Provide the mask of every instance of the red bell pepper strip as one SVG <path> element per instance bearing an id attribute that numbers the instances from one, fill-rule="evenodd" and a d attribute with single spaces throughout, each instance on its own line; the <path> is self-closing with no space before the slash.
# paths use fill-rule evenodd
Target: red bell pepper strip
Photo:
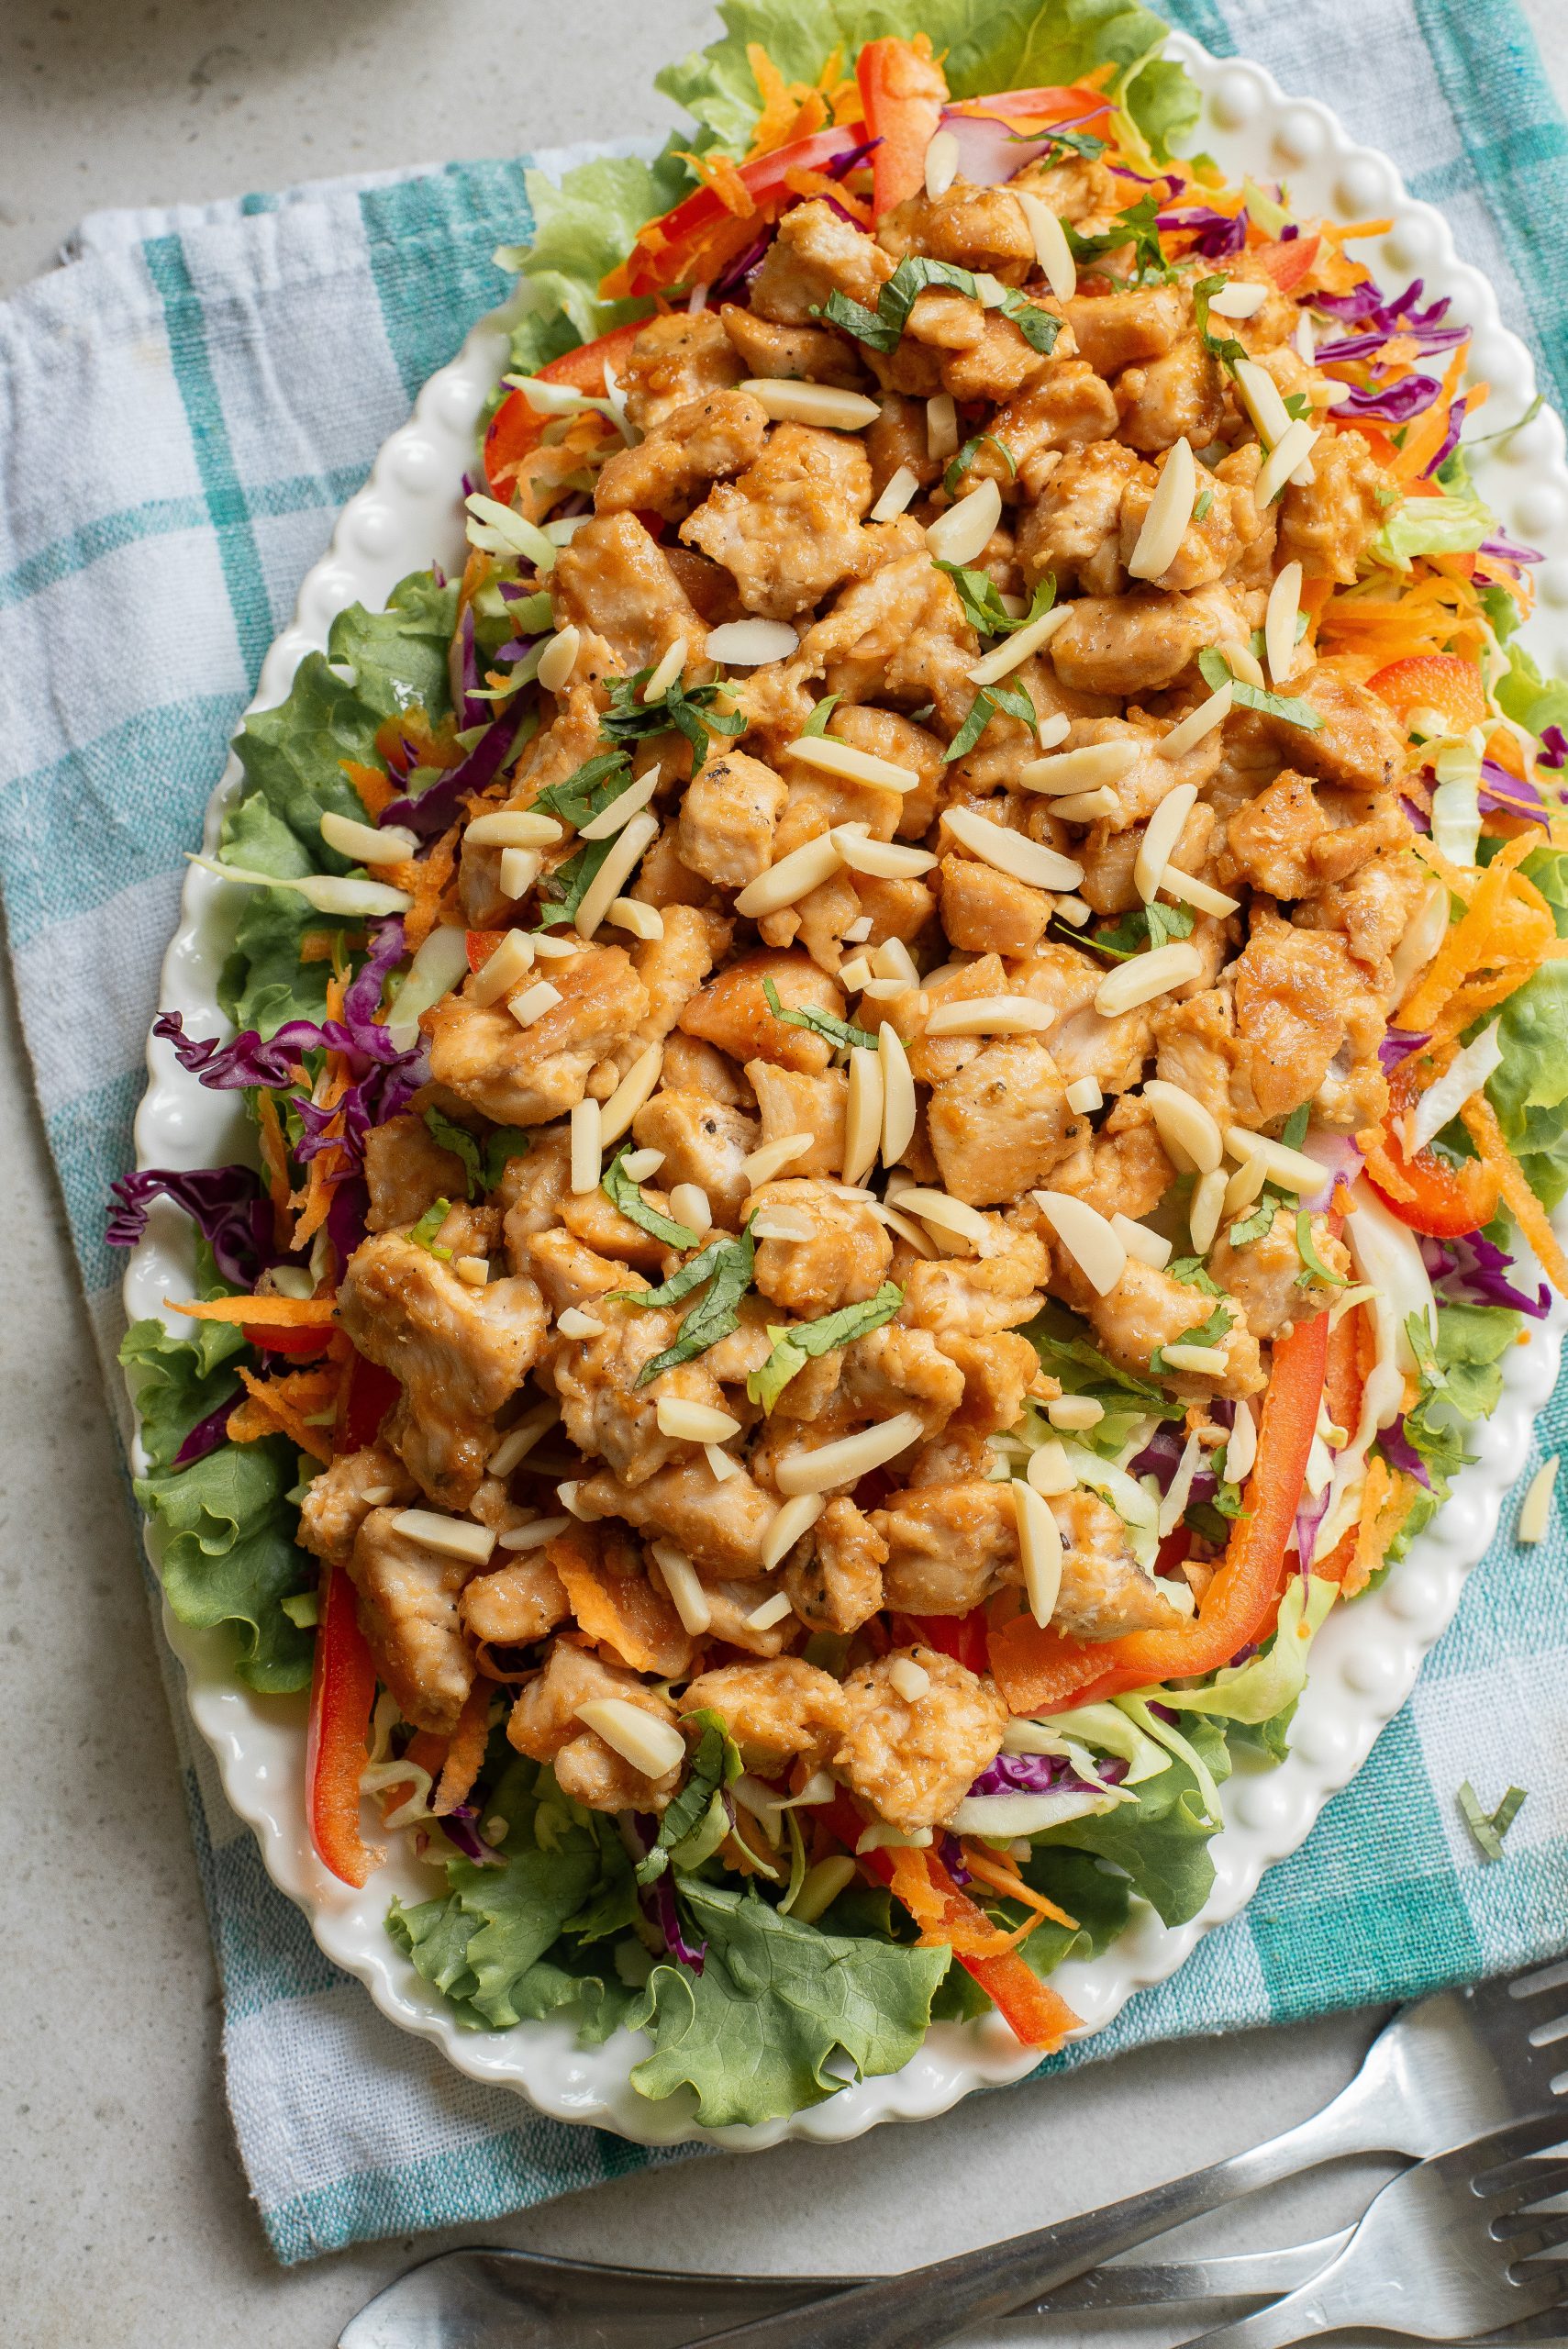
<path id="1" fill-rule="evenodd" d="M 334 1446 L 340 1454 L 363 1450 L 375 1442 L 384 1415 L 397 1400 L 401 1391 L 398 1380 L 389 1372 L 356 1352 L 351 1361 Z"/>
<path id="2" fill-rule="evenodd" d="M 923 187 L 926 150 L 940 124 L 949 93 L 944 76 L 932 57 L 929 39 L 920 47 L 906 39 L 888 38 L 865 43 L 854 68 L 864 113 L 866 135 L 878 141 L 872 154 L 874 213 L 879 219 Z"/>
<path id="3" fill-rule="evenodd" d="M 514 389 L 497 408 L 486 432 L 484 453 L 484 472 L 493 492 L 504 500 L 508 497 L 516 468 L 539 446 L 550 417 L 534 408 L 523 392 Z M 536 371 L 538 380 L 567 386 L 595 397 L 604 395 L 606 364 L 619 377 L 623 362 L 642 326 L 636 320 L 565 352 Z"/>
<path id="4" fill-rule="evenodd" d="M 705 184 L 665 215 L 641 228 L 628 260 L 601 282 L 599 295 L 604 300 L 646 297 L 686 280 L 695 262 L 707 268 L 728 257 L 713 235 L 733 227 L 743 234 L 729 239 L 732 252 L 744 249 L 778 206 L 792 199 L 787 179 L 796 172 L 819 170 L 864 143 L 861 127 L 825 128 L 731 169 L 752 206 L 752 213 L 738 216 L 712 185 Z"/>
<path id="5" fill-rule="evenodd" d="M 297 1358 L 311 1358 L 320 1355 L 331 1341 L 332 1331 L 325 1327 L 301 1328 L 283 1328 L 246 1323 L 241 1325 L 246 1341 L 260 1350 Z"/>
<path id="6" fill-rule="evenodd" d="M 1107 116 L 1114 110 L 1112 102 L 1104 93 L 1078 85 L 1051 85 L 996 93 L 956 102 L 950 111 L 965 115 L 1000 118 L 1012 126 L 1043 129 L 1053 124 L 1070 124 L 1075 128 L 1097 116 Z"/>
<path id="7" fill-rule="evenodd" d="M 1454 734 L 1466 734 L 1472 726 L 1485 724 L 1488 716 L 1479 664 L 1455 654 L 1407 655 L 1381 668 L 1367 681 L 1369 689 L 1385 702 L 1401 719 L 1407 719 L 1412 709 L 1428 707 L 1439 710 Z"/>
<path id="8" fill-rule="evenodd" d="M 1281 292 L 1289 292 L 1304 280 L 1316 262 L 1321 240 L 1317 233 L 1284 240 L 1262 243 L 1251 248 L 1246 257 L 1262 266 Z"/>
<path id="9" fill-rule="evenodd" d="M 346 1884 L 361 1887 L 385 1854 L 364 1844 L 360 1826 L 360 1779 L 367 1760 L 367 1742 L 377 1678 L 369 1649 L 357 1619 L 355 1591 L 344 1568 L 328 1564 L 324 1570 L 312 1675 L 307 1746 L 307 1816 L 313 1845 L 324 1865 Z"/>
<path id="10" fill-rule="evenodd" d="M 976 1608 L 962 1616 L 895 1615 L 893 1626 L 896 1644 L 924 1644 L 951 1658 L 978 1675 L 988 1668 L 987 1627 L 984 1609 Z"/>
<path id="11" fill-rule="evenodd" d="M 1245 1494 L 1244 1514 L 1233 1522 L 1227 1552 L 1190 1622 L 1174 1631 L 1133 1633 L 1109 1642 L 1085 1643 L 1038 1626 L 1026 1613 L 992 1631 L 991 1667 L 1014 1714 L 1059 1710 L 1178 1677 L 1196 1676 L 1224 1665 L 1256 1635 L 1276 1601 L 1324 1389 L 1328 1350 L 1328 1314 L 1321 1312 L 1276 1342 L 1259 1428 L 1256 1463 Z"/>
<path id="12" fill-rule="evenodd" d="M 1398 1121 L 1419 1096 L 1419 1053 L 1412 1053 L 1396 1064 L 1390 1077 L 1390 1108 L 1379 1138 L 1369 1144 L 1363 1139 L 1368 1179 L 1396 1218 L 1411 1229 L 1428 1237 L 1452 1238 L 1473 1232 L 1491 1220 L 1497 1209 L 1500 1192 L 1498 1174 L 1483 1157 L 1451 1163 L 1428 1147 L 1407 1158 L 1398 1137 Z"/>
<path id="13" fill-rule="evenodd" d="M 469 930 L 466 933 L 466 946 L 470 973 L 477 974 L 504 941 L 507 933 L 503 930 Z"/>
<path id="14" fill-rule="evenodd" d="M 955 1946 L 953 1954 L 967 1973 L 984 1988 L 1022 2044 L 1051 2053 L 1067 2036 L 1082 2021 L 1015 1950 L 990 1956 L 966 1955 Z M 995 1941 L 996 1931 L 990 1920 L 955 1883 L 934 1852 L 904 1852 L 898 1856 L 922 1864 L 934 1900 L 955 1936 L 962 1933 L 977 1942 Z M 842 1789 L 817 1815 L 852 1855 L 868 1820 Z M 860 1855 L 860 1865 L 892 1888 L 896 1869 L 893 1854 L 883 1847 Z"/>

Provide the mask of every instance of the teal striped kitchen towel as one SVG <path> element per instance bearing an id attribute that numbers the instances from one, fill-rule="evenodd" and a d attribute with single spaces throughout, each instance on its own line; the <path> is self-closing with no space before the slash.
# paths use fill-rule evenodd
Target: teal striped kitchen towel
<path id="1" fill-rule="evenodd" d="M 218 205 L 97 217 L 83 226 L 65 264 L 0 307 L 0 885 L 20 1010 L 80 1267 L 117 1408 L 118 1264 L 103 1240 L 107 1185 L 128 1167 L 160 957 L 175 922 L 182 866 L 261 662 L 334 518 L 422 383 L 506 288 L 491 253 L 529 233 L 522 161 L 335 182 Z M 1085 2054 L 1393 1998 L 1534 1955 L 1562 1914 L 1568 1867 L 1568 1782 L 1561 1766 L 1568 1549 L 1562 1530 L 1528 1553 L 1502 1535 L 1408 1703 L 1300 1854 L 1272 1873 L 1248 1915 L 1209 1937 L 1177 1977 L 1137 1999 Z M 240 2148 L 269 2240 L 286 2262 L 361 2240 L 516 2210 L 664 2156 L 551 2122 L 451 2071 L 427 2043 L 400 2035 L 321 1954 L 223 1799 L 205 1750 L 185 1737 L 185 1782 L 225 1993 L 227 2082 Z M 1448 210 L 1462 250 L 1490 277 L 1508 322 L 1530 340 L 1552 396 L 1568 406 L 1568 134 L 1510 0 L 1177 0 L 1170 13 L 1214 51 L 1260 59 L 1287 90 L 1322 96 L 1361 138 L 1391 150 L 1415 191 Z M 1531 1787 L 1501 1866 L 1484 1867 L 1457 1818 L 1452 1793 L 1465 1776 L 1494 1801 L 1512 1777 Z M 1568 1384 L 1540 1420 L 1540 1444 L 1555 1449 L 1568 1427 Z"/>

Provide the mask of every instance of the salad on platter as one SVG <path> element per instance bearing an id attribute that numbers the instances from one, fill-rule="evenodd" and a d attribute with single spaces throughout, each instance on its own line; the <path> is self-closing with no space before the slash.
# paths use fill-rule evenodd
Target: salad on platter
<path id="1" fill-rule="evenodd" d="M 730 0 L 726 38 L 659 77 L 695 122 L 660 154 L 536 174 L 511 360 L 465 487 L 468 559 L 342 613 L 281 705 L 248 718 L 214 870 L 237 885 L 222 1037 L 157 1020 L 184 1071 L 244 1103 L 253 1139 L 242 1163 L 120 1181 L 110 1237 L 129 1247 L 170 1202 L 199 1228 L 195 1290 L 126 1337 L 167 1603 L 184 1624 L 228 1627 L 239 1681 L 301 1705 L 309 1833 L 324 1867 L 362 1887 L 398 1836 L 427 1864 L 428 1897 L 391 1903 L 385 1930 L 465 2026 L 501 2032 L 563 2010 L 588 2043 L 645 2032 L 634 2085 L 715 2126 L 775 2119 L 909 2061 L 932 2020 L 999 2012 L 1023 2046 L 1054 2050 L 1078 2024 L 1051 1977 L 1150 1907 L 1175 1925 L 1205 1904 L 1223 1784 L 1241 1746 L 1281 1758 L 1323 1620 L 1391 1572 L 1448 1492 L 1566 1262 L 1546 1215 L 1568 1186 L 1568 699 L 1518 644 L 1536 553 L 1498 535 L 1467 469 L 1485 404 L 1448 302 L 1372 281 L 1357 246 L 1387 224 L 1303 217 L 1283 184 L 1235 184 L 1191 144 L 1196 94 L 1139 6 Z"/>

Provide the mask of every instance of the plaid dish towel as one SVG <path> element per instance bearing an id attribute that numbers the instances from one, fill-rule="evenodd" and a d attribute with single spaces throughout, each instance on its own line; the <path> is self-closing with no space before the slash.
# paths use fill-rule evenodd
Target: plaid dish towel
<path id="1" fill-rule="evenodd" d="M 63 266 L 0 307 L 0 877 L 15 983 L 83 1283 L 121 1425 L 119 1272 L 102 1234 L 109 1180 L 128 1168 L 160 958 L 175 922 L 183 864 L 260 663 L 345 499 L 428 375 L 506 288 L 491 251 L 529 233 L 522 163 L 515 161 L 316 184 L 276 196 L 90 219 Z M 1562 1913 L 1568 1858 L 1568 1784 L 1560 1766 L 1566 1542 L 1562 1529 L 1527 1553 L 1501 1535 L 1409 1702 L 1300 1853 L 1272 1872 L 1249 1914 L 1208 1937 L 1175 1979 L 1135 1999 L 1079 2061 L 1157 2038 L 1247 2026 L 1411 1993 L 1537 1955 Z M 285 2262 L 368 2238 L 500 2214 L 661 2158 L 610 2137 L 561 2127 L 459 2075 L 421 2041 L 398 2033 L 317 1950 L 300 1915 L 271 1885 L 187 1723 L 171 1659 L 194 1831 L 223 1982 L 228 2087 L 243 2160 L 272 2246 Z M 1512 0 L 1173 0 L 1167 12 L 1215 51 L 1260 58 L 1287 90 L 1321 95 L 1361 138 L 1391 150 L 1415 192 L 1449 210 L 1461 250 L 1492 279 L 1507 320 L 1533 341 L 1550 395 L 1568 407 L 1568 285 L 1559 226 L 1568 210 L 1568 137 Z M 1483 1865 L 1454 1809 L 1464 1776 L 1493 1802 L 1514 1777 L 1532 1790 L 1500 1866 Z M 1546 1450 L 1568 1431 L 1568 1378 L 1540 1424 Z"/>

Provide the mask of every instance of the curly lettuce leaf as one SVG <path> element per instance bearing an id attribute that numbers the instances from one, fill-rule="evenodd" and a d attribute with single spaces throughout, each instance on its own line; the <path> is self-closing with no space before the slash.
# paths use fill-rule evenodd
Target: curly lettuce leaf
<path id="1" fill-rule="evenodd" d="M 160 1580 L 176 1619 L 194 1629 L 226 1629 L 234 1642 L 236 1676 L 261 1693 L 276 1695 L 302 1690 L 309 1682 L 313 1637 L 290 1619 L 282 1602 L 313 1586 L 318 1568 L 293 1540 L 298 1514 L 285 1497 L 297 1475 L 296 1455 L 281 1437 L 245 1445 L 226 1444 L 182 1470 L 160 1469 L 135 1482 L 136 1497 L 165 1531 Z"/>
<path id="2" fill-rule="evenodd" d="M 1493 515 L 1473 484 L 1463 459 L 1458 451 L 1439 477 L 1440 496 L 1404 499 L 1393 509 L 1368 550 L 1372 559 L 1401 573 L 1408 571 L 1414 557 L 1476 551 L 1496 528 Z"/>
<path id="3" fill-rule="evenodd" d="M 750 142 L 762 101 L 745 53 L 749 43 L 759 43 L 787 79 L 815 83 L 835 49 L 847 72 L 863 42 L 889 36 L 907 37 L 917 26 L 929 36 L 955 97 L 1069 82 L 1106 62 L 1116 65 L 1129 112 L 1159 159 L 1197 122 L 1197 95 L 1183 68 L 1158 56 L 1169 28 L 1138 0 L 927 0 L 915 16 L 896 0 L 721 0 L 726 37 L 666 69 L 656 77 L 656 87 L 685 107 L 704 128 L 708 142 L 739 156 Z"/>
<path id="4" fill-rule="evenodd" d="M 1544 678 L 1536 662 L 1522 646 L 1512 642 L 1507 647 L 1508 669 L 1496 687 L 1496 697 L 1504 713 L 1539 737 L 1553 724 L 1568 729 L 1568 682 Z"/>
<path id="5" fill-rule="evenodd" d="M 1216 1874 L 1207 1846 L 1218 1826 L 1207 1818 L 1204 1794 L 1189 1765 L 1173 1753 L 1169 1769 L 1138 1785 L 1136 1802 L 1118 1805 L 1112 1812 L 1069 1820 L 1037 1838 L 1037 1846 L 1064 1846 L 1112 1861 L 1127 1871 L 1131 1890 L 1148 1899 L 1166 1924 L 1184 1923 L 1203 1908 Z M 1231 1767 L 1226 1739 L 1220 1728 L 1200 1716 L 1185 1724 L 1182 1732 L 1217 1784 L 1224 1782 Z"/>
<path id="6" fill-rule="evenodd" d="M 695 185 L 689 171 L 673 151 L 673 141 L 653 162 L 636 157 L 605 157 L 576 167 L 556 183 L 539 171 L 529 170 L 524 179 L 535 226 L 532 242 L 497 257 L 516 266 L 530 290 L 530 305 L 512 334 L 511 361 L 514 372 L 531 373 L 562 352 L 651 310 L 649 301 L 602 302 L 597 292 L 602 278 L 624 261 L 641 226 L 678 203 Z"/>
<path id="7" fill-rule="evenodd" d="M 1338 1596 L 1338 1584 L 1320 1576 L 1309 1577 L 1309 1590 L 1296 1575 L 1280 1603 L 1276 1633 L 1265 1650 L 1244 1664 L 1221 1669 L 1205 1686 L 1161 1689 L 1159 1702 L 1173 1709 L 1259 1729 L 1293 1711 L 1305 1685 L 1311 1643 Z"/>
<path id="8" fill-rule="evenodd" d="M 1497 1040 L 1504 1056 L 1485 1084 L 1505 1141 L 1518 1161 L 1532 1191 L 1546 1208 L 1554 1208 L 1568 1189 L 1568 963 L 1548 962 L 1508 997 L 1498 1019 Z M 1560 938 L 1568 938 L 1568 856 L 1561 849 L 1539 848 L 1524 860 L 1523 872 L 1546 898 Z"/>
<path id="9" fill-rule="evenodd" d="M 239 1382 L 228 1363 L 246 1343 L 241 1329 L 228 1323 L 195 1321 L 189 1337 L 172 1338 L 160 1320 L 150 1318 L 132 1323 L 122 1341 L 117 1358 L 122 1366 L 137 1374 L 134 1391 L 143 1445 L 154 1474 L 167 1470 L 191 1430 L 239 1390 Z"/>
<path id="10" fill-rule="evenodd" d="M 711 2126 L 751 2123 L 788 2115 L 838 2094 L 845 2080 L 832 2066 L 844 2056 L 862 2077 L 895 2072 L 918 2051 L 930 2019 L 932 1998 L 951 1961 L 949 1949 L 913 1949 L 870 1939 L 840 1938 L 781 1914 L 758 1896 L 681 1876 L 680 1897 L 707 1945 L 702 1974 L 666 1963 L 655 1967 L 630 2024 L 651 2034 L 655 2050 L 631 2074 L 639 2093 L 656 2100 L 687 2086 L 696 2091 L 698 2121 Z"/>

